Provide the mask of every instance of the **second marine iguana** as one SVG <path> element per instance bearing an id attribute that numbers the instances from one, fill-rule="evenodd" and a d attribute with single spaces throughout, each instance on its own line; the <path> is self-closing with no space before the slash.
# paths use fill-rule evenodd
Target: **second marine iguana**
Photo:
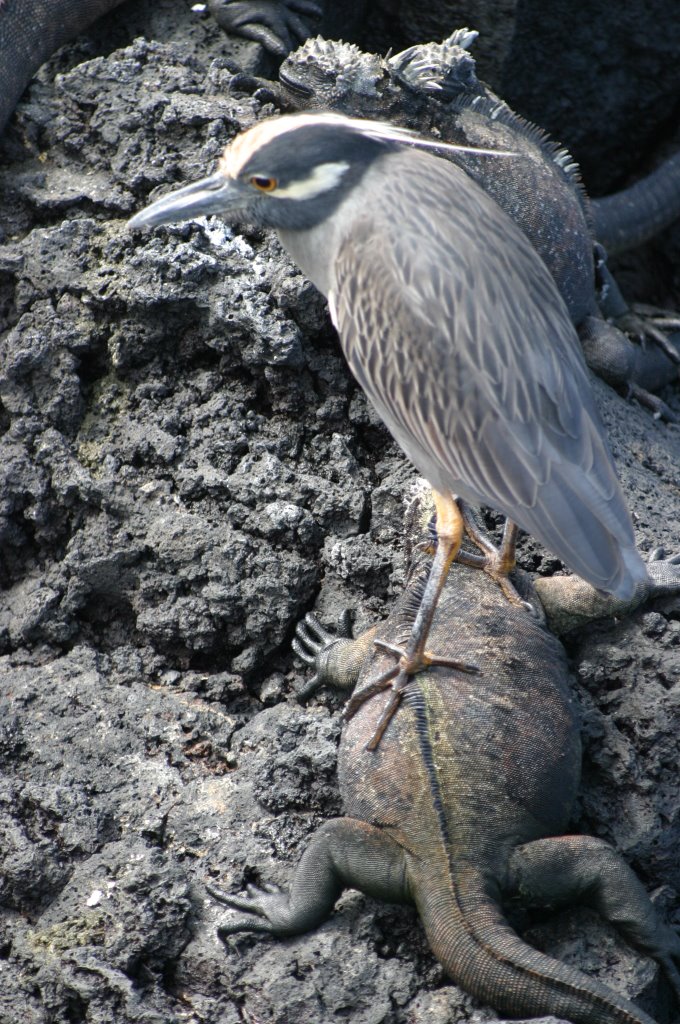
<path id="1" fill-rule="evenodd" d="M 633 946 L 657 960 L 680 999 L 680 937 L 661 921 L 640 882 L 616 851 L 602 840 L 583 835 L 564 835 L 578 789 L 581 755 L 579 730 L 564 649 L 540 619 L 507 602 L 489 578 L 458 563 L 453 566 L 434 619 L 430 638 L 438 650 L 477 663 L 483 671 L 475 678 L 446 668 L 431 668 L 410 679 L 402 704 L 375 753 L 366 749 L 386 699 L 384 691 L 364 699 L 390 658 L 374 644 L 376 639 L 399 644 L 410 629 L 429 565 L 426 555 L 417 556 L 403 596 L 385 622 L 354 640 L 333 637 L 310 615 L 298 628 L 297 650 L 317 671 L 305 695 L 323 683 L 356 688 L 340 743 L 338 776 L 346 816 L 328 821 L 315 833 L 295 872 L 289 892 L 251 887 L 246 898 L 208 886 L 210 894 L 241 914 L 221 923 L 221 936 L 252 930 L 283 937 L 307 932 L 325 921 L 344 887 L 354 887 L 383 900 L 416 904 L 433 952 L 453 980 L 478 999 L 511 1016 L 551 1015 L 584 1024 L 653 1024 L 648 1015 L 607 986 L 527 945 L 511 928 L 502 911 L 506 902 L 552 907 L 581 902 L 599 911 Z M 658 551 L 650 562 L 650 578 L 627 607 L 603 597 L 576 578 L 560 577 L 538 583 L 548 621 L 564 628 L 605 613 L 622 614 L 648 598 L 680 590 L 680 556 L 661 561 Z M 537 611 L 542 603 L 523 576 Z"/>
<path id="2" fill-rule="evenodd" d="M 479 183 L 523 230 L 552 273 L 579 334 L 590 369 L 614 386 L 632 394 L 656 413 L 674 419 L 668 408 L 649 393 L 676 379 L 680 353 L 680 337 L 669 341 L 661 328 L 680 328 L 680 317 L 665 313 L 655 324 L 654 316 L 638 315 L 626 305 L 606 265 L 606 256 L 595 231 L 616 234 L 621 246 L 637 244 L 642 224 L 657 230 L 680 214 L 680 159 L 673 158 L 651 177 L 648 190 L 639 182 L 632 206 L 628 192 L 590 202 L 571 156 L 540 129 L 519 117 L 477 77 L 474 59 L 468 50 L 478 33 L 460 28 L 443 42 L 418 45 L 387 59 L 342 42 L 311 38 L 282 63 L 279 73 L 284 105 L 298 109 L 332 109 L 348 115 L 387 120 L 416 131 L 459 144 L 512 150 L 518 155 L 491 162 L 470 154 L 443 152 Z M 641 346 L 627 337 L 624 331 L 635 337 L 648 337 L 659 345 Z M 626 234 L 627 216 L 630 220 L 630 234 Z"/>
<path id="3" fill-rule="evenodd" d="M 95 22 L 121 5 L 125 0 L 0 0 L 0 134 L 30 80 L 40 67 L 58 48 L 84 32 Z M 286 54 L 295 42 L 307 38 L 310 29 L 303 19 L 308 17 L 317 18 L 322 14 L 320 6 L 313 0 L 206 0 L 208 11 L 226 32 L 259 42 L 266 50 L 279 56 Z"/>

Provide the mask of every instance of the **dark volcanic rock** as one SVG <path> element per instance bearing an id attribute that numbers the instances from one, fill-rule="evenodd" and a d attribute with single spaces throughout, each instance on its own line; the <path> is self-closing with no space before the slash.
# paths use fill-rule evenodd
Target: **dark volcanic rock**
<path id="1" fill-rule="evenodd" d="M 485 1013 L 447 982 L 425 944 L 414 912 L 346 894 L 332 920 L 312 935 L 279 943 L 247 935 L 222 946 L 215 933 L 220 913 L 202 886 L 206 877 L 235 892 L 251 880 L 285 883 L 313 828 L 339 808 L 335 771 L 338 697 L 322 694 L 302 710 L 293 697 L 304 675 L 288 650 L 296 619 L 313 605 L 331 626 L 348 606 L 360 629 L 383 611 L 401 585 L 405 557 L 401 545 L 402 498 L 413 475 L 347 373 L 322 301 L 267 236 L 229 232 L 218 220 L 133 235 L 124 224 L 155 188 L 204 175 L 229 137 L 275 109 L 231 87 L 233 63 L 218 32 L 177 3 L 130 5 L 46 68 L 25 99 L 7 136 L 0 174 L 0 583 L 0 1022 L 279 1022 L 399 1024 L 485 1018 Z M 585 718 L 586 758 L 581 822 L 575 824 L 616 843 L 670 916 L 678 915 L 680 815 L 678 784 L 680 600 L 669 600 L 622 623 L 602 625 L 571 643 Z M 679 432 L 597 385 L 642 548 L 680 549 Z M 532 923 L 536 942 L 655 1004 L 656 973 L 592 919 L 574 914 Z M 630 296 L 669 301 L 678 275 L 672 233 L 660 257 L 666 273 L 649 272 L 639 256 L 627 264 Z M 527 539 L 523 563 L 545 573 L 559 569 L 554 558 Z M 680 413 L 680 394 L 673 388 L 665 398 Z"/>

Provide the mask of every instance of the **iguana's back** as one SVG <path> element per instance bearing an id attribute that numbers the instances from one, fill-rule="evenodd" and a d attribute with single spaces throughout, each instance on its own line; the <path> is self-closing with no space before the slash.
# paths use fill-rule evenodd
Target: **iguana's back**
<path id="1" fill-rule="evenodd" d="M 484 574 L 461 566 L 442 596 L 427 644 L 439 655 L 478 665 L 480 675 L 458 673 L 446 668 L 433 668 L 412 678 L 403 703 L 375 753 L 363 749 L 373 733 L 387 696 L 384 692 L 364 704 L 346 726 L 340 750 L 339 774 L 347 814 L 400 831 L 410 849 L 437 846 L 444 831 L 451 837 L 455 858 L 469 857 L 498 871 L 512 846 L 564 830 L 578 788 L 581 752 L 578 725 L 569 685 L 566 658 L 561 644 L 527 610 L 509 604 L 493 581 Z M 377 634 L 394 644 L 403 642 L 419 585 L 416 579 Z M 377 650 L 362 672 L 364 684 L 388 667 L 394 658 Z"/>

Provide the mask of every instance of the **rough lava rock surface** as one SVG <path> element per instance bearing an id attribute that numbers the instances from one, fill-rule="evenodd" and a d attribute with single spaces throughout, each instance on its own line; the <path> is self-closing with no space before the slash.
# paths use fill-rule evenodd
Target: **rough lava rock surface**
<path id="1" fill-rule="evenodd" d="M 339 698 L 322 694 L 303 709 L 294 699 L 305 675 L 288 650 L 296 620 L 312 606 L 330 626 L 350 607 L 358 630 L 383 613 L 403 580 L 402 499 L 414 475 L 348 375 L 322 300 L 266 236 L 228 231 L 218 219 L 143 234 L 128 232 L 124 221 L 155 189 L 204 175 L 230 136 L 273 111 L 262 92 L 251 96 L 231 88 L 234 56 L 219 31 L 174 1 L 128 5 L 50 63 L 27 94 L 5 138 L 0 171 L 0 585 L 0 1020 L 1 1024 L 319 1022 L 414 1024 L 493 1018 L 447 981 L 426 946 L 414 912 L 346 893 L 331 920 L 314 934 L 280 943 L 247 935 L 222 946 L 215 933 L 221 913 L 204 890 L 204 878 L 236 891 L 249 881 L 286 882 L 313 829 L 340 808 L 335 777 Z M 642 610 L 629 621 L 598 625 L 569 644 L 584 715 L 586 753 L 579 827 L 610 840 L 630 861 L 669 918 L 679 921 L 680 865 L 680 599 Z M 680 433 L 597 383 L 596 388 L 642 546 L 680 550 Z M 529 939 L 621 988 L 663 1019 L 665 998 L 653 965 L 636 956 L 591 916 L 577 912 L 516 920 Z M 624 265 L 629 296 L 679 306 L 677 230 Z M 523 565 L 541 572 L 559 572 L 558 562 L 528 539 L 521 548 Z M 244 45 L 236 56 L 257 70 L 257 47 Z M 680 388 L 663 396 L 680 414 Z M 607 132 L 601 114 L 590 130 Z"/>

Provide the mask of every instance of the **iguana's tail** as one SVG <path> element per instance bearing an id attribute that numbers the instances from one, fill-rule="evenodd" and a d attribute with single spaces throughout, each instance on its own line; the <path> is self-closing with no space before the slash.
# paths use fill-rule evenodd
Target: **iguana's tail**
<path id="1" fill-rule="evenodd" d="M 610 254 L 633 248 L 646 242 L 680 217 L 680 152 L 670 157 L 653 172 L 630 187 L 614 194 L 591 201 L 595 240 L 601 243 Z"/>
<path id="2" fill-rule="evenodd" d="M 580 1024 L 654 1024 L 652 1018 L 605 985 L 573 968 L 534 949 L 520 939 L 503 918 L 499 906 L 485 892 L 477 868 L 470 866 L 469 877 L 459 876 L 452 888 L 434 880 L 430 871 L 426 884 L 416 896 L 419 911 L 432 949 L 452 979 L 468 992 L 504 1014 L 521 1017 L 555 1016 Z"/>
<path id="3" fill-rule="evenodd" d="M 0 0 L 0 134 L 28 83 L 42 63 L 62 45 L 84 31 L 90 24 L 122 2 L 122 0 Z"/>
<path id="4" fill-rule="evenodd" d="M 427 857 L 409 860 L 410 888 L 433 951 L 452 979 L 468 992 L 503 1013 L 518 1017 L 556 1016 L 580 1024 L 654 1024 L 653 1019 L 605 985 L 529 946 L 514 932 L 503 915 L 494 885 L 478 860 L 465 856 L 465 837 L 472 824 L 460 822 L 453 835 L 446 807 L 457 802 L 449 792 L 459 786 L 468 787 L 460 772 L 454 780 L 446 769 L 446 750 L 438 742 L 436 696 L 430 693 L 428 702 L 418 695 L 411 699 L 423 763 L 427 771 L 434 814 L 438 820 L 437 836 L 431 835 Z M 484 799 L 479 800 L 479 821 L 473 825 L 478 836 L 485 832 Z M 450 796 L 445 800 L 441 782 L 442 771 Z M 483 780 L 476 778 L 477 788 Z"/>

